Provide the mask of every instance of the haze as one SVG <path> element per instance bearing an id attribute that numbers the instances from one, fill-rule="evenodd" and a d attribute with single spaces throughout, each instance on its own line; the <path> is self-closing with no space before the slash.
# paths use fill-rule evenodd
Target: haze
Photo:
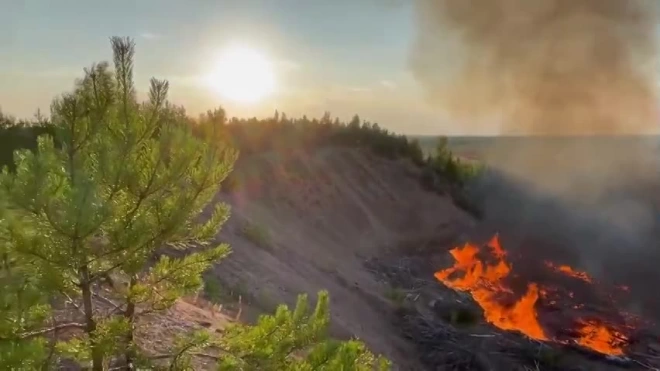
<path id="1" fill-rule="evenodd" d="M 410 134 L 435 134 L 445 129 L 461 133 L 457 128 L 444 128 L 421 98 L 421 92 L 408 69 L 408 50 L 413 39 L 412 4 L 364 0 L 359 1 L 237 0 L 193 0 L 185 2 L 148 0 L 90 1 L 84 4 L 74 0 L 58 1 L 57 6 L 46 0 L 0 1 L 0 55 L 12 57 L 0 59 L 0 99 L 4 112 L 21 117 L 32 117 L 36 104 L 46 113 L 52 97 L 71 87 L 71 82 L 81 74 L 81 61 L 88 63 L 109 58 L 107 43 L 109 35 L 124 35 L 136 38 L 137 48 L 136 82 L 138 87 L 146 87 L 151 76 L 170 79 L 172 101 L 184 105 L 192 115 L 221 104 L 231 116 L 246 117 L 271 115 L 277 109 L 293 116 L 321 116 L 325 110 L 346 119 L 356 113 L 389 129 Z M 215 69 L 218 56 L 229 46 L 238 44 L 262 54 L 272 63 L 277 84 L 274 93 L 256 102 L 231 101 L 208 85 L 203 79 Z"/>

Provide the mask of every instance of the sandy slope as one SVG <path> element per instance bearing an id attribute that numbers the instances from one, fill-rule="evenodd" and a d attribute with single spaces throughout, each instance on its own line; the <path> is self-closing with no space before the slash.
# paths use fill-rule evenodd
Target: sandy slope
<path id="1" fill-rule="evenodd" d="M 334 333 L 343 337 L 355 336 L 361 338 L 376 352 L 385 354 L 404 369 L 418 369 L 412 346 L 398 335 L 392 324 L 392 304 L 386 297 L 387 287 L 363 267 L 365 259 L 394 252 L 398 248 L 415 246 L 426 241 L 448 241 L 438 249 L 447 247 L 473 224 L 472 218 L 454 206 L 449 199 L 423 190 L 417 179 L 417 170 L 409 163 L 389 161 L 358 150 L 324 149 L 311 153 L 283 154 L 267 153 L 242 160 L 235 170 L 239 180 L 240 188 L 229 194 L 219 194 L 217 200 L 226 202 L 232 206 L 232 216 L 218 236 L 218 240 L 230 243 L 233 249 L 232 255 L 216 266 L 211 275 L 241 296 L 247 304 L 242 319 L 251 320 L 259 310 L 272 310 L 277 303 L 293 304 L 298 293 L 309 293 L 312 298 L 320 288 L 330 290 Z M 255 226 L 268 235 L 269 246 L 260 246 L 243 231 L 246 225 Z"/>

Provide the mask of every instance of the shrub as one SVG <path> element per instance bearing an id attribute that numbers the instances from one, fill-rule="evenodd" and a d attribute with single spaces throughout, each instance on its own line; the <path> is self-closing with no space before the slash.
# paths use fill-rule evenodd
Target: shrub
<path id="1" fill-rule="evenodd" d="M 203 290 L 205 297 L 210 301 L 217 304 L 221 302 L 223 297 L 222 292 L 222 287 L 219 280 L 215 277 L 209 276 L 210 277 L 205 277 L 204 281 Z"/>
<path id="2" fill-rule="evenodd" d="M 261 248 L 270 249 L 273 247 L 271 238 L 269 230 L 265 227 L 252 222 L 247 221 L 242 228 L 242 234 L 250 241 Z"/>
<path id="3" fill-rule="evenodd" d="M 362 371 L 383 370 L 390 369 L 390 362 L 383 358 L 376 356 L 366 349 L 363 343 L 356 340 L 336 341 L 328 338 L 329 314 L 329 294 L 322 290 L 318 296 L 316 307 L 310 314 L 307 295 L 300 295 L 293 311 L 284 305 L 279 306 L 273 315 L 262 315 L 254 326 L 240 324 L 229 328 L 226 334 L 219 339 L 219 346 L 228 352 L 222 358 L 219 365 L 219 370 L 260 370 L 269 371 L 292 370 L 309 370 L 322 369 L 331 371 L 350 370 Z"/>
<path id="4" fill-rule="evenodd" d="M 388 288 L 385 293 L 386 298 L 389 300 L 398 307 L 399 306 L 403 305 L 406 298 L 406 293 L 403 289 L 395 287 L 388 287 Z"/>

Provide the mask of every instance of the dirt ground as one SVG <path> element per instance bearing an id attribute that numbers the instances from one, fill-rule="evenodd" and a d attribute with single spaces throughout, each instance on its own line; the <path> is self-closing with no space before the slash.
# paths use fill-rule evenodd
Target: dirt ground
<path id="1" fill-rule="evenodd" d="M 434 270 L 449 265 L 447 250 L 469 240 L 487 240 L 501 226 L 491 221 L 478 222 L 469 214 L 455 206 L 449 197 L 425 190 L 420 183 L 420 170 L 408 162 L 388 160 L 365 151 L 353 149 L 326 148 L 309 152 L 271 153 L 242 157 L 234 171 L 236 181 L 230 189 L 218 193 L 214 202 L 226 202 L 231 208 L 231 216 L 215 239 L 231 244 L 232 254 L 209 271 L 205 280 L 218 290 L 211 293 L 223 308 L 214 307 L 204 298 L 184 298 L 166 313 L 146 317 L 138 335 L 145 349 L 154 356 L 167 354 L 175 335 L 202 327 L 217 331 L 233 321 L 253 322 L 260 313 L 273 311 L 278 304 L 294 305 L 298 294 L 306 293 L 313 301 L 318 290 L 329 290 L 331 299 L 332 335 L 344 339 L 355 337 L 364 341 L 371 350 L 392 360 L 397 370 L 424 370 L 422 362 L 426 356 L 426 364 L 438 364 L 436 357 L 458 354 L 449 345 L 455 344 L 461 352 L 466 344 L 479 339 L 479 344 L 469 347 L 470 357 L 481 354 L 478 349 L 495 347 L 497 341 L 514 341 L 522 354 L 539 345 L 530 346 L 519 336 L 498 332 L 494 335 L 492 326 L 485 326 L 486 335 L 454 328 L 436 320 L 427 320 L 436 310 L 436 304 L 454 300 L 457 294 L 439 284 L 433 277 Z M 516 232 L 528 235 L 528 228 L 515 223 L 504 223 L 510 227 L 503 241 L 507 249 L 517 253 L 516 246 L 524 244 L 516 240 Z M 402 290 L 398 294 L 409 294 L 403 301 L 415 309 L 416 316 L 401 317 L 401 303 L 396 300 L 393 290 Z M 653 342 L 640 342 L 643 354 L 660 357 L 660 346 Z M 617 365 L 605 368 L 602 357 L 596 357 L 596 368 L 579 357 L 581 366 L 576 369 L 619 369 Z M 216 359 L 212 356 L 196 359 L 196 369 L 212 369 Z M 425 332 L 429 335 L 427 352 L 419 345 Z M 513 211 L 509 210 L 497 219 L 507 222 Z M 436 331 L 442 332 L 443 345 L 438 347 Z M 401 318 L 413 318 L 407 322 Z"/>
<path id="2" fill-rule="evenodd" d="M 583 349 L 565 349 L 555 344 L 539 344 L 517 334 L 495 330 L 481 321 L 472 328 L 456 328 L 437 316 L 438 305 L 465 306 L 471 300 L 439 284 L 432 274 L 437 268 L 449 266 L 447 250 L 468 240 L 487 240 L 494 231 L 456 207 L 449 198 L 424 190 L 419 181 L 419 170 L 409 163 L 387 160 L 362 151 L 334 148 L 294 154 L 269 153 L 242 159 L 235 171 L 237 181 L 232 191 L 219 193 L 215 201 L 229 204 L 232 210 L 231 217 L 217 236 L 217 242 L 228 242 L 234 250 L 229 257 L 216 265 L 206 278 L 208 282 L 217 282 L 218 292 L 211 292 L 224 306 L 219 310 L 203 299 L 186 298 L 165 314 L 146 319 L 144 339 L 160 339 L 160 343 L 147 346 L 157 355 L 168 351 L 168 341 L 181 331 L 200 326 L 220 331 L 226 324 L 236 320 L 253 322 L 260 313 L 271 312 L 279 303 L 293 305 L 298 294 L 307 293 L 312 300 L 320 289 L 331 292 L 332 335 L 342 338 L 359 337 L 375 352 L 384 355 L 393 361 L 397 370 L 424 370 L 426 365 L 451 364 L 461 369 L 489 369 L 608 370 L 650 368 L 648 358 L 656 356 L 657 341 L 640 341 L 633 348 L 635 358 L 612 363 L 600 355 L 584 354 Z M 199 369 L 212 368 L 214 359 L 197 359 Z M 504 247 L 516 246 L 515 240 L 504 238 Z M 395 293 L 406 298 L 393 299 Z M 539 359 L 547 363 L 540 369 Z"/>
<path id="3" fill-rule="evenodd" d="M 273 310 L 278 303 L 293 305 L 298 294 L 307 292 L 313 300 L 318 290 L 327 289 L 331 294 L 332 334 L 344 338 L 353 337 L 362 338 L 374 352 L 386 355 L 401 369 L 421 369 L 411 345 L 392 324 L 393 302 L 388 297 L 389 283 L 380 281 L 363 266 L 368 259 L 392 253 L 401 247 L 414 248 L 436 244 L 443 250 L 464 237 L 475 223 L 470 216 L 452 204 L 450 199 L 424 190 L 418 180 L 418 171 L 412 164 L 389 161 L 358 150 L 326 149 L 309 153 L 283 154 L 269 153 L 242 160 L 235 170 L 238 181 L 237 191 L 220 193 L 216 200 L 231 204 L 231 217 L 217 237 L 218 241 L 228 242 L 233 250 L 232 254 L 214 268 L 209 279 L 217 279 L 228 292 L 219 294 L 234 302 L 240 295 L 242 303 L 241 321 L 253 321 L 258 313 Z"/>

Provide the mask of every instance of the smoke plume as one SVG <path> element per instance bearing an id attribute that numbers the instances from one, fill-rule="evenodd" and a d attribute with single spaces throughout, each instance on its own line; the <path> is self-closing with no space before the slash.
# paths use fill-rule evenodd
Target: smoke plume
<path id="1" fill-rule="evenodd" d="M 657 105 L 657 81 L 656 60 L 658 55 L 657 32 L 660 6 L 653 0 L 417 0 L 416 5 L 417 34 L 411 58 L 411 67 L 416 78 L 424 87 L 432 104 L 453 120 L 466 126 L 471 133 L 486 128 L 504 134 L 560 135 L 587 134 L 637 134 L 656 131 Z"/>
<path id="2" fill-rule="evenodd" d="M 424 89 L 431 104 L 452 123 L 462 126 L 464 132 L 541 136 L 534 139 L 500 139 L 495 147 L 486 149 L 485 160 L 506 173 L 507 179 L 516 179 L 516 188 L 495 177 L 475 188 L 486 211 L 485 223 L 512 239 L 545 241 L 546 246 L 535 255 L 563 256 L 567 261 L 614 280 L 629 280 L 648 313 L 658 313 L 660 302 L 649 283 L 660 279 L 656 266 L 660 252 L 655 246 L 660 235 L 660 199 L 656 195 L 660 187 L 660 157 L 657 138 L 604 136 L 658 133 L 659 40 L 660 0 L 416 0 L 416 37 L 410 60 L 412 72 Z M 528 249 L 538 245 L 521 242 L 519 248 Z M 596 138 L 563 138 L 576 135 L 600 136 Z"/>
<path id="3" fill-rule="evenodd" d="M 426 92 L 431 104 L 452 123 L 460 126 L 468 133 L 495 133 L 501 135 L 565 136 L 641 134 L 658 133 L 660 75 L 657 69 L 660 52 L 658 27 L 660 23 L 660 0 L 417 0 L 415 12 L 417 31 L 410 62 L 413 73 Z M 487 151 L 487 161 L 540 187 L 585 201 L 585 196 L 597 202 L 602 195 L 619 186 L 648 180 L 650 169 L 660 169 L 656 144 L 649 142 L 606 142 L 561 141 L 548 139 L 535 141 L 524 146 L 501 146 Z"/>

